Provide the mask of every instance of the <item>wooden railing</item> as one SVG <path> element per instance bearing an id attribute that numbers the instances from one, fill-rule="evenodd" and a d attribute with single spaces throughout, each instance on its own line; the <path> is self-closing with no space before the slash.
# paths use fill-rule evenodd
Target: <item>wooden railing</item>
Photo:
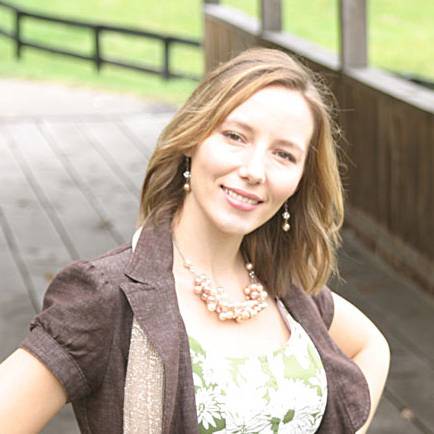
<path id="1" fill-rule="evenodd" d="M 434 91 L 426 87 L 398 78 L 386 71 L 373 68 L 368 65 L 367 48 L 367 25 L 366 14 L 367 0 L 340 0 L 340 48 L 337 56 L 306 40 L 281 31 L 281 0 L 261 0 L 261 16 L 259 20 L 219 4 L 218 0 L 205 0 L 204 13 L 205 17 L 204 46 L 206 68 L 210 69 L 241 51 L 253 46 L 265 46 L 282 50 L 302 58 L 305 64 L 325 77 L 338 101 L 340 122 L 347 140 L 342 145 L 351 161 L 345 179 L 348 194 L 346 224 L 355 230 L 364 241 L 400 270 L 408 273 L 434 294 L 434 141 Z"/>
<path id="2" fill-rule="evenodd" d="M 112 65 L 136 71 L 161 75 L 166 79 L 173 78 L 184 78 L 194 80 L 200 80 L 199 75 L 172 70 L 170 60 L 171 49 L 174 44 L 200 48 L 202 43 L 198 40 L 138 29 L 79 20 L 75 20 L 31 12 L 15 6 L 0 0 L 0 8 L 11 11 L 14 15 L 14 31 L 10 32 L 0 27 L 0 35 L 15 41 L 15 52 L 17 59 L 21 58 L 23 47 L 28 47 L 54 54 L 71 57 L 93 62 L 98 71 L 105 65 Z M 71 27 L 87 29 L 93 33 L 93 54 L 85 54 L 67 49 L 42 44 L 25 38 L 22 30 L 23 20 L 35 20 L 59 24 Z M 147 64 L 128 62 L 119 59 L 107 57 L 103 54 L 101 41 L 104 33 L 114 33 L 161 41 L 161 45 L 163 52 L 163 63 L 160 68 Z"/>

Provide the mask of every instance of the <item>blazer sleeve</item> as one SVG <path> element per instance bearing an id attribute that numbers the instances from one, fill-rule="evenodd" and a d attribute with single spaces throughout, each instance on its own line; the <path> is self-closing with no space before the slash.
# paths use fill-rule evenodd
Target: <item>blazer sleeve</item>
<path id="1" fill-rule="evenodd" d="M 333 319 L 334 313 L 334 303 L 331 290 L 325 285 L 317 294 L 312 296 L 312 298 L 315 303 L 326 326 L 328 330 L 331 325 Z"/>
<path id="2" fill-rule="evenodd" d="M 66 391 L 69 402 L 79 399 L 89 394 L 101 384 L 105 373 L 111 346 L 113 332 L 110 322 L 112 315 L 112 304 L 109 297 L 110 293 L 107 282 L 102 272 L 89 262 L 78 261 L 69 265 L 57 274 L 49 286 L 44 296 L 43 309 L 30 323 L 30 330 L 20 347 L 37 357 L 53 374 L 60 382 Z"/>

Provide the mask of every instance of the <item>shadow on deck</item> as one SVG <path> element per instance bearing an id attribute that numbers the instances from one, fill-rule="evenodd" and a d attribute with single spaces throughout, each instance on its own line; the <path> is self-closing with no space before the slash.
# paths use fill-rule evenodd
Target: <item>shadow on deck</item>
<path id="1" fill-rule="evenodd" d="M 173 108 L 157 103 L 148 103 L 129 97 L 65 88 L 61 86 L 33 84 L 13 81 L 0 81 L 0 171 L 1 175 L 0 198 L 0 321 L 0 361 L 12 352 L 20 342 L 48 283 L 55 273 L 74 259 L 96 256 L 130 239 L 133 233 L 139 202 L 139 193 L 149 153 L 160 131 L 173 114 Z M 340 268 L 345 281 L 332 283 L 332 288 L 356 305 L 371 318 L 388 339 L 392 352 L 391 370 L 384 395 L 369 433 L 401 433 L 409 434 L 434 433 L 434 299 L 403 277 L 395 273 L 359 243 L 348 229 L 344 233 L 344 246 L 340 255 Z M 43 434 L 64 433 L 79 433 L 69 405 L 44 429 Z"/>

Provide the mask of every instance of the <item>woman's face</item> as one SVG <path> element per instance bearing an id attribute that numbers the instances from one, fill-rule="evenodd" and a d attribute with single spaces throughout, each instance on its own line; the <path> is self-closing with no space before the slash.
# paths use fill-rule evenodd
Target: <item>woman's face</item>
<path id="1" fill-rule="evenodd" d="M 230 234 L 244 235 L 253 231 L 270 219 L 295 192 L 302 176 L 309 143 L 314 130 L 314 122 L 310 109 L 300 92 L 273 85 L 260 90 L 231 112 L 221 125 L 194 150 L 191 161 L 191 191 L 186 198 L 187 209 L 195 214 L 195 218 L 204 219 L 223 233 Z"/>

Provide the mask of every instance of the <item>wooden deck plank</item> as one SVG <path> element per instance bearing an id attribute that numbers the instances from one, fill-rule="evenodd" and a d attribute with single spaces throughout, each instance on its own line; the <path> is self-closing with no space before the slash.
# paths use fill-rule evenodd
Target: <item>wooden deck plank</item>
<path id="1" fill-rule="evenodd" d="M 410 409 L 415 416 L 413 422 L 414 428 L 430 434 L 434 432 L 434 415 L 432 411 L 434 407 L 434 367 L 431 360 L 433 338 L 425 348 L 423 340 L 417 339 L 417 323 L 407 328 L 412 318 L 400 319 L 399 314 L 407 306 L 411 309 L 419 309 L 422 313 L 431 311 L 431 317 L 427 317 L 428 328 L 433 319 L 434 307 L 429 299 L 425 299 L 426 294 L 413 288 L 407 292 L 406 284 L 391 269 L 388 273 L 387 266 L 377 259 L 373 260 L 371 254 L 346 231 L 344 244 L 346 253 L 341 252 L 340 260 L 342 276 L 348 281 L 344 283 L 334 282 L 331 286 L 338 293 L 353 303 L 368 316 L 385 335 L 390 345 L 392 354 L 391 367 L 386 387 L 386 393 L 393 401 L 394 406 Z M 388 291 L 389 297 L 377 296 L 383 291 Z M 400 304 L 400 309 L 396 308 L 395 304 Z M 424 335 L 429 341 L 429 333 Z M 431 327 L 430 334 L 434 333 Z M 365 285 L 369 287 L 369 292 Z"/>
<path id="2" fill-rule="evenodd" d="M 34 293 L 45 289 L 53 274 L 72 258 L 69 252 L 46 211 L 41 204 L 40 199 L 34 189 L 27 169 L 19 163 L 20 159 L 19 152 L 5 136 L 3 128 L 0 132 L 0 160 L 10 168 L 2 172 L 2 182 L 4 186 L 0 191 L 0 198 L 3 212 L 10 226 L 16 240 L 20 257 L 22 258 L 29 275 L 28 290 Z"/>
<path id="3" fill-rule="evenodd" d="M 123 117 L 119 120 L 118 125 L 121 129 L 123 133 L 129 137 L 139 150 L 146 149 L 153 149 L 155 146 L 160 133 L 173 116 L 174 112 L 167 112 L 165 113 L 160 113 L 147 116 L 128 116 Z"/>
<path id="4" fill-rule="evenodd" d="M 61 154 L 63 159 L 67 161 L 74 174 L 75 180 L 82 190 L 87 190 L 89 196 L 93 198 L 94 206 L 99 209 L 99 213 L 103 216 L 106 223 L 116 235 L 117 242 L 120 243 L 129 241 L 135 229 L 135 224 L 139 206 L 138 193 L 134 193 L 129 190 L 103 158 L 84 132 L 81 124 L 52 122 L 44 124 L 45 133 L 50 135 L 59 155 Z"/>
<path id="5" fill-rule="evenodd" d="M 387 396 L 383 396 L 369 430 L 369 434 L 425 434 L 425 431 L 417 427 L 409 420 L 402 417 L 400 412 L 396 406 Z"/>
<path id="6" fill-rule="evenodd" d="M 142 183 L 147 164 L 147 153 L 144 148 L 141 152 L 114 124 L 90 122 L 82 122 L 80 127 L 100 154 L 105 160 L 108 165 L 129 190 L 134 194 L 139 195 L 141 183 Z"/>
<path id="7" fill-rule="evenodd" d="M 0 273 L 1 279 L 0 302 L 1 309 L 0 312 L 0 361 L 4 359 L 16 349 L 17 342 L 23 339 L 27 332 L 28 328 L 28 323 L 34 314 L 34 310 L 30 300 L 25 281 L 16 260 L 16 252 L 13 251 L 15 247 L 10 244 L 16 242 L 10 238 L 13 236 L 3 213 L 2 209 L 0 209 Z M 16 331 L 13 333 L 9 332 L 12 330 Z"/>
<path id="8" fill-rule="evenodd" d="M 63 160 L 59 159 L 39 129 L 35 124 L 22 124 L 7 127 L 21 153 L 23 160 L 32 174 L 34 187 L 39 189 L 46 199 L 44 204 L 48 213 L 52 214 L 52 219 L 56 218 L 64 233 L 64 242 L 68 244 L 73 259 L 93 257 L 107 250 L 116 246 L 116 242 L 111 235 L 101 223 L 101 218 L 89 199 L 80 189 L 71 175 L 70 169 Z"/>
<path id="9" fill-rule="evenodd" d="M 395 272 L 389 267 L 366 250 L 352 235 L 345 244 L 345 250 L 340 257 L 340 265 L 343 273 L 349 277 L 351 285 L 356 288 L 359 295 L 357 305 L 370 306 L 374 322 L 381 324 L 386 320 L 394 334 L 398 334 L 408 345 L 422 357 L 426 357 L 434 367 L 434 298 L 419 289 L 413 284 Z"/>
<path id="10" fill-rule="evenodd" d="M 74 416 L 72 405 L 69 403 L 63 407 L 59 413 L 45 426 L 41 434 L 80 434 L 79 428 Z"/>

